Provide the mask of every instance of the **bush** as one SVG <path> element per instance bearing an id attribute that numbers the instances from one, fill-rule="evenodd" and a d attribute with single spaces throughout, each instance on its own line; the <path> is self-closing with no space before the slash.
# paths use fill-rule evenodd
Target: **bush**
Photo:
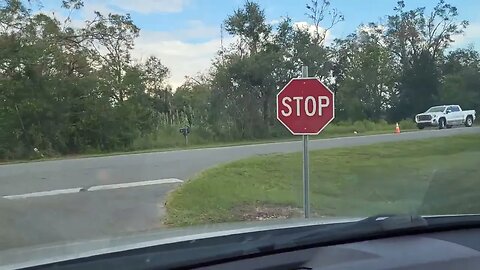
<path id="1" fill-rule="evenodd" d="M 176 125 L 171 126 L 163 127 L 156 131 L 145 135 L 135 139 L 132 145 L 132 150 L 141 150 L 152 149 L 171 148 L 181 147 L 185 146 L 185 139 L 183 135 L 179 130 L 184 126 Z M 214 133 L 210 130 L 205 128 L 193 127 L 190 132 L 188 136 L 188 145 L 203 145 L 218 142 Z"/>
<path id="2" fill-rule="evenodd" d="M 399 121 L 399 125 L 401 129 L 416 129 L 416 123 L 412 120 L 406 119 Z"/>

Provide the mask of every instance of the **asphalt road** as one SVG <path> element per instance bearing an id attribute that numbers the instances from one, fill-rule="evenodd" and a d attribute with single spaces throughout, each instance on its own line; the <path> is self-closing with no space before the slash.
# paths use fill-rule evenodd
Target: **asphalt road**
<path id="1" fill-rule="evenodd" d="M 150 230 L 161 227 L 161 218 L 164 214 L 164 200 L 168 192 L 197 173 L 214 165 L 255 155 L 278 153 L 299 152 L 302 148 L 301 141 L 287 142 L 162 152 L 61 160 L 4 165 L 0 165 L 0 249 L 62 241 L 92 239 L 130 232 Z M 471 133 L 480 133 L 480 127 L 472 128 L 457 128 L 446 130 L 428 130 L 404 133 L 397 135 L 392 134 L 350 137 L 316 140 L 310 142 L 310 150 L 370 144 L 381 142 L 399 141 L 440 137 Z"/>

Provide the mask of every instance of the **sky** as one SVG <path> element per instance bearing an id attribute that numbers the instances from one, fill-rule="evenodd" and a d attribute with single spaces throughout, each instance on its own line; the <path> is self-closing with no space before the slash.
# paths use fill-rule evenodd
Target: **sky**
<path id="1" fill-rule="evenodd" d="M 206 72 L 221 44 L 221 24 L 227 17 L 244 4 L 246 0 L 84 0 L 85 4 L 84 8 L 73 15 L 74 20 L 72 24 L 81 24 L 84 20 L 92 17 L 94 11 L 131 14 L 134 23 L 141 29 L 140 36 L 136 41 L 133 53 L 134 58 L 141 61 L 152 55 L 159 57 L 164 65 L 170 69 L 169 83 L 175 88 L 181 85 L 185 80 L 185 76 L 194 76 L 200 72 Z M 396 4 L 397 0 L 330 0 L 331 6 L 344 14 L 345 20 L 336 25 L 327 35 L 327 42 L 337 38 L 342 38 L 355 31 L 360 24 L 364 23 L 385 21 L 386 15 L 393 14 L 393 9 Z M 463 47 L 473 45 L 476 49 L 480 49 L 480 18 L 477 14 L 480 10 L 480 0 L 446 0 L 458 8 L 460 20 L 469 20 L 470 24 L 463 35 L 455 37 L 454 48 Z M 305 14 L 306 10 L 305 5 L 311 0 L 258 0 L 257 2 L 265 11 L 267 22 L 274 25 L 284 17 L 289 16 L 294 23 L 307 25 L 309 21 Z M 61 0 L 43 0 L 41 10 L 46 13 L 55 12 L 56 16 L 66 16 L 59 8 Z M 437 1 L 433 0 L 405 0 L 406 8 L 426 7 L 427 11 L 431 10 Z M 228 43 L 232 38 L 224 35 L 224 43 Z"/>

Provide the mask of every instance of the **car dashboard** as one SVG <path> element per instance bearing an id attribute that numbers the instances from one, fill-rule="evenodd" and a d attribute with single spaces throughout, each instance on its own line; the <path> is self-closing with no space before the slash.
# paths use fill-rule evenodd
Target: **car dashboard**
<path id="1" fill-rule="evenodd" d="M 258 257 L 254 257 L 195 268 L 196 269 L 210 269 L 214 270 L 233 269 L 254 269 L 263 270 L 286 269 L 324 269 L 328 270 L 347 269 L 367 269 L 371 270 L 390 269 L 400 270 L 407 269 L 480 269 L 480 229 L 469 229 L 468 230 L 452 231 L 396 237 L 312 248 Z"/>

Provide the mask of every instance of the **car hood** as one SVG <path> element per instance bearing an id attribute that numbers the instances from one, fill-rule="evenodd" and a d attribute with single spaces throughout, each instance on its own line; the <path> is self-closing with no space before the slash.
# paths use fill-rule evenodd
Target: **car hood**
<path id="1" fill-rule="evenodd" d="M 110 253 L 137 249 L 146 247 L 157 246 L 186 241 L 190 241 L 221 236 L 288 228 L 306 226 L 339 223 L 359 221 L 363 218 L 320 218 L 318 219 L 296 219 L 263 221 L 221 224 L 213 224 L 193 227 L 175 228 L 166 228 L 153 231 L 138 233 L 100 239 L 62 243 L 57 243 L 45 245 L 12 249 L 0 251 L 0 269 L 13 269 L 29 267 L 46 264 Z"/>

